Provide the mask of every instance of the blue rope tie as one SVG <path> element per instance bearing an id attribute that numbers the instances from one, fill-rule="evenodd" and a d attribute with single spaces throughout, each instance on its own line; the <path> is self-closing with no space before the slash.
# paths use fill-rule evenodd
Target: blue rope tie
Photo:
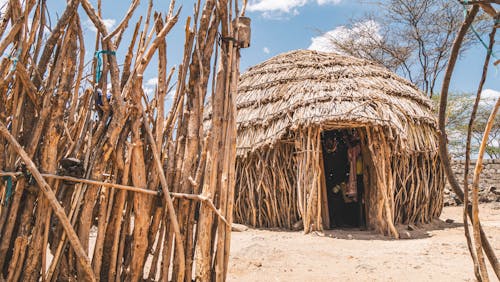
<path id="1" fill-rule="evenodd" d="M 5 206 L 8 204 L 10 197 L 11 199 L 12 194 L 12 190 L 13 184 L 12 177 L 10 176 L 3 176 L 3 179 L 6 183 L 6 189 L 5 198 L 3 202 L 4 207 Z"/>
<path id="2" fill-rule="evenodd" d="M 102 58 L 102 54 L 111 55 L 116 55 L 116 51 L 106 50 L 95 51 L 95 58 L 97 59 L 97 63 L 95 76 L 96 82 L 99 82 L 102 76 L 102 63 L 103 65 Z"/>
<path id="3" fill-rule="evenodd" d="M 471 23 L 470 27 L 472 31 L 477 38 L 490 55 L 494 58 L 498 60 L 499 59 L 495 54 L 492 49 L 489 48 L 489 47 L 484 41 L 481 36 L 477 31 Z M 466 5 L 468 4 L 468 0 L 464 0 L 464 1 L 462 4 L 464 11 L 464 18 L 468 17 L 467 16 L 468 11 Z M 495 25 L 499 23 L 499 19 L 496 19 L 494 25 L 495 23 Z"/>
<path id="4" fill-rule="evenodd" d="M 21 50 L 17 50 L 13 56 L 9 55 L 4 56 L 13 62 L 13 64 L 10 70 L 12 72 L 16 70 L 17 64 L 19 61 L 19 57 L 21 53 Z M 3 54 L 2 55 L 3 57 Z"/>

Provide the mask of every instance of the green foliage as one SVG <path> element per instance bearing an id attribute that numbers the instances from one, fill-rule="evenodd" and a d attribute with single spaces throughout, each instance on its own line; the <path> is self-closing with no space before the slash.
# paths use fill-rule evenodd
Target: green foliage
<path id="1" fill-rule="evenodd" d="M 468 93 L 456 93 L 449 96 L 446 118 L 446 125 L 450 152 L 454 158 L 463 158 L 465 155 L 465 150 L 468 127 L 475 100 L 475 95 Z M 485 127 L 495 102 L 491 100 L 482 100 L 479 104 L 475 121 L 472 128 L 471 151 L 472 158 L 477 153 L 480 144 L 482 140 Z M 487 146 L 485 152 L 489 158 L 500 158 L 500 115 L 497 115 L 488 139 Z M 439 102 L 439 97 L 434 97 L 433 100 L 437 106 Z"/>

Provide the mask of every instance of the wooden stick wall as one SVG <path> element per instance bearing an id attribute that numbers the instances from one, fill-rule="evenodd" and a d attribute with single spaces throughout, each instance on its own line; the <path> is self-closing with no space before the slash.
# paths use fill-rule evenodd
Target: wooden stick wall
<path id="1" fill-rule="evenodd" d="M 129 22 L 141 1 L 134 0 L 115 30 L 108 30 L 103 20 L 100 0 L 95 7 L 87 0 L 70 0 L 48 33 L 49 12 L 44 0 L 8 1 L 0 26 L 0 52 L 5 55 L 0 60 L 0 194 L 2 201 L 0 212 L 0 280 L 51 281 L 61 280 L 110 281 L 158 281 L 225 280 L 228 265 L 235 179 L 236 133 L 234 99 L 239 75 L 239 17 L 245 14 L 240 12 L 238 1 L 218 0 L 197 1 L 193 16 L 186 18 L 184 52 L 178 68 L 169 68 L 167 62 L 167 36 L 180 20 L 180 7 L 172 0 L 165 14 L 157 11 L 150 0 L 147 11 L 135 25 Z M 157 57 L 158 86 L 152 98 L 143 91 L 143 74 L 151 64 L 153 56 Z M 81 13 L 85 13 L 97 30 L 96 41 L 91 43 L 84 40 Z M 210 96 L 214 110 L 211 132 L 204 132 L 202 125 L 204 105 Z M 96 51 L 91 69 L 85 67 L 85 52 L 92 49 Z M 130 42 L 122 42 L 129 24 L 133 26 Z M 165 107 L 166 95 L 173 95 L 171 109 Z M 126 57 L 119 56 L 117 50 L 126 50 Z"/>
<path id="2" fill-rule="evenodd" d="M 324 174 L 321 140 L 321 127 L 308 127 L 296 131 L 288 137 L 289 142 L 283 141 L 270 148 L 264 148 L 251 153 L 247 156 L 238 158 L 236 163 L 237 177 L 236 188 L 235 221 L 258 227 L 278 227 L 291 229 L 296 222 L 302 220 L 305 233 L 329 227 L 328 204 Z M 361 138 L 363 165 L 363 174 L 365 210 L 368 227 L 376 230 L 381 233 L 395 237 L 399 236 L 395 226 L 400 223 L 426 223 L 439 216 L 442 210 L 444 182 L 444 172 L 437 152 L 405 152 L 396 143 L 388 127 L 358 127 L 358 133 Z"/>
<path id="3" fill-rule="evenodd" d="M 296 185 L 297 181 L 297 164 L 294 144 L 286 143 L 276 145 L 273 150 L 258 151 L 245 158 L 238 158 L 236 162 L 236 170 L 237 174 L 235 191 L 236 193 L 234 215 L 235 222 L 243 222 L 252 226 L 265 227 L 279 227 L 291 229 L 294 223 L 299 220 L 298 202 L 297 195 L 298 190 Z"/>
<path id="4" fill-rule="evenodd" d="M 295 144 L 297 157 L 298 171 L 297 179 L 298 201 L 299 210 L 303 221 L 304 229 L 305 234 L 315 230 L 323 230 L 321 198 L 323 194 L 321 189 L 326 189 L 323 184 L 321 175 L 324 173 L 321 168 L 322 159 L 320 159 L 321 153 L 321 129 L 318 127 L 308 127 L 299 131 Z"/>

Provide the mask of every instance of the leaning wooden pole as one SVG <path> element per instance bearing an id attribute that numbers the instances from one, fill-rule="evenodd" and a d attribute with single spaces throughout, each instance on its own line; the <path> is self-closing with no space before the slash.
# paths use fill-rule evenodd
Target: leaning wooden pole
<path id="1" fill-rule="evenodd" d="M 479 11 L 478 5 L 473 5 L 471 9 L 469 10 L 465 19 L 458 32 L 453 44 L 448 63 L 444 76 L 440 97 L 439 112 L 439 154 L 449 183 L 455 193 L 463 203 L 464 194 L 451 167 L 449 154 L 447 145 L 446 124 L 445 122 L 449 88 L 452 76 L 462 43 L 467 32 Z M 488 239 L 479 222 L 478 225 L 480 236 L 482 246 L 490 262 L 493 267 L 498 278 L 500 279 L 500 270 L 499 263 L 493 248 L 489 243 Z M 468 210 L 469 218 L 473 218 L 472 210 Z"/>
<path id="2" fill-rule="evenodd" d="M 59 203 L 52 189 L 41 175 L 36 166 L 26 152 L 13 136 L 10 133 L 6 126 L 0 121 L 0 133 L 10 144 L 25 163 L 28 169 L 36 180 L 41 190 L 46 198 L 54 213 L 58 217 L 63 227 L 71 245 L 73 248 L 80 264 L 85 271 L 86 276 L 85 279 L 89 279 L 91 281 L 96 281 L 93 271 L 90 264 L 90 261 L 79 240 L 77 235 L 63 209 Z"/>
<path id="3" fill-rule="evenodd" d="M 464 229 L 468 247 L 470 253 L 474 264 L 474 271 L 476 276 L 479 280 L 480 275 L 479 270 L 479 265 L 476 254 L 474 251 L 472 240 L 470 235 L 470 231 L 468 219 L 469 197 L 469 176 L 470 156 L 472 132 L 476 115 L 484 85 L 487 75 L 493 48 L 496 31 L 496 27 L 493 27 L 489 37 L 489 43 L 483 66 L 483 70 L 476 94 L 476 98 L 474 103 L 469 122 L 467 132 L 464 173 L 463 183 L 464 191 L 464 197 L 463 202 L 464 206 L 463 211 Z"/>
<path id="4" fill-rule="evenodd" d="M 498 98 L 494 107 L 490 115 L 485 128 L 479 150 L 476 165 L 474 170 L 474 174 L 472 186 L 472 215 L 473 231 L 476 253 L 482 280 L 485 281 L 489 281 L 488 274 L 484 261 L 483 248 L 481 242 L 481 234 L 479 216 L 479 179 L 483 167 L 482 163 L 491 130 L 500 106 L 500 98 Z M 498 277 L 499 269 L 498 260 L 496 264 L 492 263 L 492 266 Z"/>

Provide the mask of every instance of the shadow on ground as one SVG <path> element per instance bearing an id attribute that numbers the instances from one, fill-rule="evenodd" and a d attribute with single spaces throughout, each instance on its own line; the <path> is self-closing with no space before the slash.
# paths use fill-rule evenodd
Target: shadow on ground
<path id="1" fill-rule="evenodd" d="M 437 219 L 428 224 L 408 225 L 398 225 L 396 227 L 401 237 L 400 239 L 423 239 L 433 237 L 431 231 L 441 230 L 453 228 L 458 228 L 463 226 L 463 223 L 460 223 L 452 221 L 445 221 Z M 343 228 L 337 229 L 326 230 L 322 232 L 313 232 L 313 235 L 317 236 L 326 237 L 337 239 L 358 240 L 394 240 L 394 238 L 377 233 L 373 230 L 369 230 L 357 228 Z"/>
<path id="2" fill-rule="evenodd" d="M 434 219 L 431 223 L 425 224 L 415 224 L 405 225 L 401 224 L 396 226 L 401 239 L 423 239 L 433 237 L 432 231 L 450 229 L 463 227 L 463 223 L 448 219 L 444 221 L 440 219 Z M 343 227 L 321 231 L 314 231 L 309 234 L 313 236 L 326 237 L 335 239 L 358 240 L 380 240 L 385 241 L 396 240 L 389 236 L 385 236 L 373 230 L 369 230 L 365 228 L 349 228 Z M 296 231 L 280 228 L 254 228 L 238 224 L 240 226 L 257 230 L 288 233 L 291 232 L 302 232 L 300 231 Z"/>

